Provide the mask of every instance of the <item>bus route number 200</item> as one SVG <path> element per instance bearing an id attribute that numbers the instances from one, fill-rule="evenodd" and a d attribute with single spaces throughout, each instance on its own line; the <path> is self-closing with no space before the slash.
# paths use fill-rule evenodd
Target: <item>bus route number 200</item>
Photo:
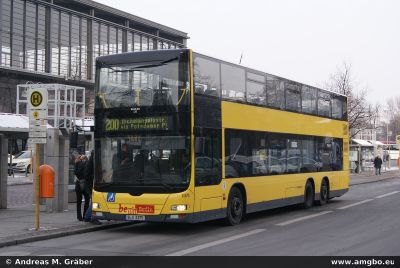
<path id="1" fill-rule="evenodd" d="M 117 131 L 119 130 L 119 123 L 120 123 L 118 119 L 106 119 L 105 124 L 105 130 L 106 132 Z"/>

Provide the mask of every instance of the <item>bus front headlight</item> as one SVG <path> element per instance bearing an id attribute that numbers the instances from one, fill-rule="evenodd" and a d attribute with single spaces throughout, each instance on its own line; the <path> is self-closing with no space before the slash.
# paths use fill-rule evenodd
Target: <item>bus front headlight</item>
<path id="1" fill-rule="evenodd" d="M 92 205 L 92 209 L 100 209 L 100 204 L 98 203 L 93 203 Z"/>
<path id="2" fill-rule="evenodd" d="M 188 207 L 188 205 L 172 205 L 171 207 L 171 211 L 177 211 L 181 212 L 183 211 L 187 211 Z"/>

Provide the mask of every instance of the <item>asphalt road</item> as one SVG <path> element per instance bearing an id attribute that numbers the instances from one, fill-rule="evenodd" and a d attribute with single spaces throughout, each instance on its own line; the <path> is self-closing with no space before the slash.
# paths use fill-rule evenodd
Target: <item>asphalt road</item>
<path id="1" fill-rule="evenodd" d="M 333 199 L 328 205 L 307 210 L 294 206 L 250 215 L 241 225 L 232 227 L 227 227 L 218 222 L 212 222 L 194 225 L 155 224 L 143 223 L 121 228 L 71 236 L 9 247 L 0 249 L 0 255 L 109 255 L 209 255 L 232 256 L 242 255 L 249 256 L 259 255 L 266 256 L 271 255 L 276 256 L 280 255 L 289 256 L 301 255 L 320 256 L 352 255 L 359 256 L 371 255 L 376 256 L 398 256 L 400 252 L 400 179 L 392 179 L 374 183 L 353 186 L 347 194 L 340 198 Z"/>

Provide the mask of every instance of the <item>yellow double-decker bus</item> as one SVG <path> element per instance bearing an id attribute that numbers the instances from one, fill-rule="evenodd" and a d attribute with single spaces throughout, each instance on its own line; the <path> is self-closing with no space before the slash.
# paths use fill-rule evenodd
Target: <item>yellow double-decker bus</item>
<path id="1" fill-rule="evenodd" d="M 97 58 L 95 114 L 95 181 L 92 199 L 93 205 L 93 217 L 100 220 L 146 221 L 157 222 L 186 222 L 193 223 L 224 218 L 229 225 L 239 224 L 245 214 L 295 204 L 301 204 L 308 209 L 315 204 L 324 205 L 329 199 L 343 195 L 349 188 L 347 101 L 345 96 L 195 53 L 188 49 L 136 52 L 106 56 Z"/>

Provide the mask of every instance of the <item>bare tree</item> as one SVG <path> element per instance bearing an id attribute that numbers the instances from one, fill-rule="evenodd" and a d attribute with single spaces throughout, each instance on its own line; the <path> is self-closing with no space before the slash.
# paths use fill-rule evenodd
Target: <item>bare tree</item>
<path id="1" fill-rule="evenodd" d="M 398 96 L 387 100 L 386 107 L 385 117 L 387 118 L 389 131 L 391 132 L 391 135 L 387 135 L 389 136 L 389 140 L 394 141 L 396 136 L 396 135 L 400 135 L 400 96 Z"/>
<path id="2" fill-rule="evenodd" d="M 354 79 L 351 72 L 351 65 L 344 62 L 342 67 L 337 69 L 335 73 L 331 75 L 330 79 L 325 85 L 326 89 L 345 95 L 348 99 L 348 117 L 350 132 L 350 137 L 353 138 L 360 132 L 366 129 L 377 127 L 377 113 L 379 106 L 374 107 L 366 101 L 367 89 L 357 90 Z"/>

